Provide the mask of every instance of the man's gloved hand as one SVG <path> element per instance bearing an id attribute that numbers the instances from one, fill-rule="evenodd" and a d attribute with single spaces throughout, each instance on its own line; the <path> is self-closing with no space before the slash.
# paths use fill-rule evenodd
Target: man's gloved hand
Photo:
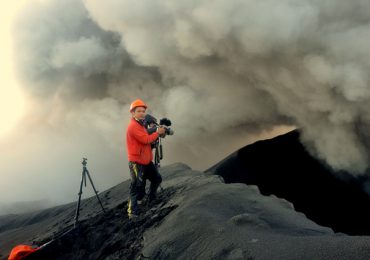
<path id="1" fill-rule="evenodd" d="M 158 127 L 157 129 L 157 133 L 160 134 L 158 135 L 162 137 L 162 135 L 165 135 L 165 131 L 166 131 L 164 127 Z"/>

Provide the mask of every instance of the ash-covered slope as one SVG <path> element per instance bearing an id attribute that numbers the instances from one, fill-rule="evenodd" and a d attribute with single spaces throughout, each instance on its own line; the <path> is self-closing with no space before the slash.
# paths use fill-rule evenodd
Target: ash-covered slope
<path id="1" fill-rule="evenodd" d="M 251 145 L 246 146 L 232 154 L 225 159 L 206 171 L 222 176 L 226 183 L 244 183 L 258 186 L 262 194 L 267 195 L 273 194 L 292 202 L 296 210 L 302 212 L 309 218 L 321 225 L 330 227 L 337 232 L 341 232 L 352 235 L 370 235 L 370 197 L 364 190 L 364 186 L 370 183 L 368 177 L 364 176 L 356 178 L 351 174 L 344 172 L 335 172 L 322 162 L 316 159 L 309 154 L 299 140 L 299 131 L 295 130 L 269 140 L 259 141 Z"/>
<path id="2" fill-rule="evenodd" d="M 306 218 L 304 214 L 295 211 L 290 203 L 274 196 L 262 196 L 256 186 L 240 184 L 226 184 L 216 175 L 210 175 L 195 171 L 186 170 L 171 174 L 166 184 L 180 191 L 171 199 L 171 203 L 179 206 L 172 211 L 158 227 L 148 230 L 144 235 L 144 244 L 142 255 L 151 259 L 366 259 L 370 257 L 370 237 L 352 237 L 342 234 L 335 234 L 331 229 L 320 226 Z"/>
<path id="3" fill-rule="evenodd" d="M 31 213 L 21 214 L 16 214 L 0 216 L 0 259 L 5 259 L 10 252 L 11 248 L 18 244 L 26 244 L 31 245 L 35 242 L 42 241 L 47 241 L 64 230 L 73 227 L 76 207 L 76 203 L 68 203 L 70 204 L 54 207 L 49 209 L 36 211 Z M 129 182 L 126 181 L 100 194 L 102 200 L 105 207 L 109 209 L 116 207 L 124 201 L 128 197 Z M 80 215 L 81 220 L 87 219 L 100 213 L 101 209 L 95 197 L 82 200 Z"/>
<path id="4" fill-rule="evenodd" d="M 331 229 L 320 226 L 308 219 L 301 213 L 295 211 L 290 203 L 274 196 L 262 196 L 257 187 L 243 184 L 225 184 L 219 176 L 192 170 L 184 164 L 175 164 L 162 168 L 161 172 L 164 180 L 162 185 L 164 190 L 159 192 L 159 198 L 152 204 L 143 206 L 143 210 L 136 222 L 129 221 L 125 214 L 128 186 L 120 186 L 121 191 L 108 191 L 102 196 L 104 204 L 109 197 L 112 205 L 106 214 L 95 212 L 90 218 L 86 216 L 77 229 L 58 239 L 29 259 L 200 259 L 366 259 L 370 257 L 370 237 L 353 237 L 342 234 L 335 234 Z M 92 203 L 84 206 L 84 210 L 98 209 L 98 205 Z M 36 235 L 36 241 L 43 242 L 51 239 L 44 236 Z M 49 225 L 44 218 L 43 225 Z M 49 222 L 59 217 L 55 216 Z"/>

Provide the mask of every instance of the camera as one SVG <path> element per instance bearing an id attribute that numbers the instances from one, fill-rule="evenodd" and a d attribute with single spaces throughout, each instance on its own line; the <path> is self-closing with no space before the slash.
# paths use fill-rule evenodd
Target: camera
<path id="1" fill-rule="evenodd" d="M 160 121 L 160 125 L 164 127 L 165 129 L 166 136 L 167 135 L 172 135 L 174 134 L 174 130 L 170 128 L 171 124 L 172 124 L 170 120 L 166 118 L 162 118 Z"/>
<path id="2" fill-rule="evenodd" d="M 163 127 L 165 130 L 165 135 L 172 135 L 174 134 L 174 130 L 170 128 L 171 124 L 172 124 L 170 120 L 166 118 L 161 118 L 158 125 L 157 119 L 153 116 L 149 114 L 148 113 L 143 121 L 143 124 L 145 127 L 148 133 L 150 134 L 154 133 L 157 129 L 159 127 Z M 163 158 L 163 152 L 161 138 L 156 139 L 151 145 L 152 149 L 154 149 L 155 156 L 154 157 L 154 165 L 159 168 L 160 166 L 160 162 Z"/>
<path id="3" fill-rule="evenodd" d="M 158 125 L 157 119 L 153 116 L 149 114 L 148 113 L 145 117 L 144 122 L 144 126 L 146 127 L 149 134 L 155 132 L 158 127 L 164 127 L 165 129 L 165 134 L 168 135 L 172 135 L 174 134 L 174 130 L 170 128 L 171 124 L 172 124 L 170 120 L 166 118 L 164 118 L 160 119 L 160 121 Z"/>

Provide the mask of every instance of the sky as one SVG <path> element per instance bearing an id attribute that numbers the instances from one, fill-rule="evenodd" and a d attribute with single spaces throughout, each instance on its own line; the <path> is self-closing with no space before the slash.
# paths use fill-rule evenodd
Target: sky
<path id="1" fill-rule="evenodd" d="M 81 158 L 88 157 L 88 166 L 98 190 L 104 190 L 129 178 L 124 137 L 125 130 L 130 118 L 128 107 L 134 99 L 141 98 L 149 105 L 148 112 L 158 118 L 167 117 L 172 120 L 175 135 L 163 139 L 165 157 L 163 165 L 182 161 L 197 170 L 204 170 L 239 148 L 260 139 L 270 138 L 298 127 L 302 132 L 302 141 L 309 152 L 335 169 L 346 170 L 358 175 L 369 169 L 369 131 L 370 118 L 368 107 L 370 97 L 369 78 L 369 2 L 360 0 L 344 3 L 333 1 L 280 1 L 278 5 L 273 0 L 253 1 L 237 0 L 229 1 L 109 0 L 105 1 L 89 0 L 36 0 L 20 1 L 3 4 L 1 10 L 1 63 L 0 184 L 0 206 L 18 201 L 39 200 L 49 204 L 65 203 L 76 199 L 82 169 Z"/>

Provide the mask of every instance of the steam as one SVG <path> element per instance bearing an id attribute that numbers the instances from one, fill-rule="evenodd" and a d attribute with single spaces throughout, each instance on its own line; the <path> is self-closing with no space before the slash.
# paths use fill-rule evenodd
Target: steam
<path id="1" fill-rule="evenodd" d="M 149 104 L 150 112 L 158 117 L 166 116 L 172 120 L 177 136 L 165 138 L 165 162 L 182 161 L 203 170 L 234 150 L 257 139 L 286 131 L 288 126 L 302 128 L 304 144 L 311 153 L 329 163 L 333 168 L 348 170 L 354 173 L 363 173 L 369 166 L 369 130 L 370 116 L 368 110 L 370 91 L 369 83 L 370 53 L 368 46 L 370 35 L 368 28 L 370 4 L 366 1 L 357 0 L 347 3 L 332 1 L 248 1 L 188 1 L 86 0 L 82 2 L 77 0 L 52 1 L 31 1 L 20 14 L 14 28 L 18 77 L 35 104 L 24 121 L 24 130 L 14 135 L 23 137 L 24 145 L 16 148 L 18 156 L 37 143 L 56 148 L 54 162 L 65 156 L 60 168 L 73 158 L 79 158 L 84 153 L 89 153 L 97 164 L 103 177 L 96 177 L 107 187 L 114 185 L 118 179 L 129 178 L 123 139 L 125 128 L 129 119 L 128 106 L 133 99 L 140 98 Z M 32 154 L 32 160 L 39 161 L 51 149 L 40 149 Z M 8 166 L 7 171 L 18 175 L 23 169 L 13 170 Z M 62 170 L 54 169 L 54 176 L 60 176 Z M 67 176 L 72 169 L 65 167 L 63 171 Z M 72 172 L 80 171 L 78 162 Z M 41 165 L 30 170 L 41 170 Z"/>

